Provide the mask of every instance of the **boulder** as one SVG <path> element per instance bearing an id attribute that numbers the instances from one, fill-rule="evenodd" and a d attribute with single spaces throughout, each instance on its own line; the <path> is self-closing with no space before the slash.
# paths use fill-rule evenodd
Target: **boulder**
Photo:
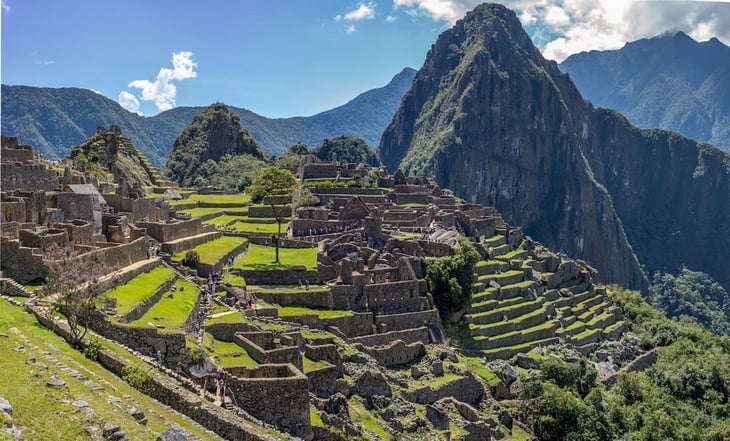
<path id="1" fill-rule="evenodd" d="M 345 419 L 349 418 L 349 410 L 347 398 L 342 394 L 336 393 L 325 401 L 324 406 L 324 410 L 329 414 L 336 415 L 340 417 Z"/>
<path id="2" fill-rule="evenodd" d="M 373 370 L 364 370 L 355 380 L 355 393 L 365 398 L 369 398 L 375 395 L 387 396 L 388 397 L 392 396 L 392 390 L 381 372 Z"/>
<path id="3" fill-rule="evenodd" d="M 436 428 L 440 430 L 448 430 L 449 424 L 449 416 L 447 410 L 442 406 L 438 404 L 432 405 L 426 405 L 426 417 L 434 426 Z"/>
<path id="4" fill-rule="evenodd" d="M 444 375 L 443 362 L 439 360 L 437 360 L 432 363 L 431 368 L 431 373 L 436 376 L 442 376 Z"/>
<path id="5" fill-rule="evenodd" d="M 190 439 L 190 435 L 183 429 L 179 426 L 176 425 L 162 433 L 157 437 L 156 441 L 186 441 Z"/>
<path id="6" fill-rule="evenodd" d="M 535 359 L 524 353 L 518 353 L 515 358 L 516 365 L 525 369 L 535 369 L 539 368 L 539 363 Z"/>
<path id="7" fill-rule="evenodd" d="M 476 422 L 470 422 L 465 425 L 464 428 L 467 431 L 467 435 L 460 439 L 463 441 L 490 441 L 490 430 L 486 423 L 482 421 L 478 421 Z"/>
<path id="8" fill-rule="evenodd" d="M 510 413 L 505 409 L 504 409 L 500 412 L 499 416 L 499 420 L 500 424 L 507 428 L 507 429 L 512 430 L 513 426 L 513 419 Z"/>

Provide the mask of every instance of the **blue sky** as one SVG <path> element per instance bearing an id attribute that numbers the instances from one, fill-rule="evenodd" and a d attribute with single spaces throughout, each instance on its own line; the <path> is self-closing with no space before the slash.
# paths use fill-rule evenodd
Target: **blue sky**
<path id="1" fill-rule="evenodd" d="M 92 89 L 124 105 L 127 109 L 149 115 L 176 106 L 207 105 L 217 100 L 271 117 L 309 115 L 341 105 L 363 91 L 384 85 L 404 67 L 419 68 L 436 36 L 480 2 L 471 0 L 406 0 L 356 1 L 312 0 L 188 2 L 184 1 L 2 0 L 1 22 L 2 32 L 1 83 L 52 87 L 78 87 Z M 680 28 L 701 41 L 715 35 L 727 44 L 730 40 L 730 2 L 716 2 L 589 0 L 512 0 L 505 3 L 515 10 L 535 42 L 547 57 L 559 60 L 581 50 L 618 48 L 628 41 Z"/>

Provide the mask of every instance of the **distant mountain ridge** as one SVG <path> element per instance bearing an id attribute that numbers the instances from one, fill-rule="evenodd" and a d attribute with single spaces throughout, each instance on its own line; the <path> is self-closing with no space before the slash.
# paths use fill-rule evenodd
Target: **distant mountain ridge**
<path id="1" fill-rule="evenodd" d="M 647 288 L 647 275 L 656 270 L 676 272 L 683 266 L 708 273 L 726 287 L 730 286 L 730 262 L 725 255 L 730 248 L 730 155 L 713 147 L 664 130 L 639 130 L 614 110 L 595 108 L 584 100 L 568 75 L 561 73 L 556 63 L 544 59 L 522 27 L 516 15 L 502 5 L 483 4 L 438 37 L 380 142 L 377 152 L 389 170 L 400 168 L 410 175 L 428 176 L 468 201 L 495 206 L 510 223 L 524 226 L 527 234 L 553 248 L 583 258 L 599 270 L 601 279 L 635 288 Z"/>
<path id="2" fill-rule="evenodd" d="M 114 101 L 90 90 L 75 88 L 46 88 L 2 85 L 1 123 L 3 135 L 17 136 L 21 142 L 32 145 L 37 152 L 52 158 L 66 156 L 73 145 L 78 145 L 95 132 L 98 126 L 117 125 L 160 169 L 164 166 L 175 139 L 186 125 L 206 107 L 178 107 L 151 117 L 143 117 L 127 111 Z M 312 146 L 320 143 L 325 139 L 340 135 L 353 135 L 361 137 L 371 146 L 376 146 L 385 127 L 390 121 L 415 75 L 415 69 L 405 68 L 385 86 L 364 92 L 342 106 L 308 117 L 268 118 L 242 108 L 230 107 L 241 119 L 241 123 L 268 155 L 281 155 L 295 142 L 300 141 Z"/>
<path id="3" fill-rule="evenodd" d="M 702 42 L 697 42 L 683 32 L 676 32 L 628 43 L 618 50 L 584 52 L 572 55 L 559 65 L 562 71 L 569 74 L 583 96 L 597 106 L 615 109 L 625 115 L 635 125 L 645 128 L 661 128 L 676 131 L 691 138 L 711 143 L 724 150 L 730 150 L 730 58 L 730 48 L 715 38 Z"/>

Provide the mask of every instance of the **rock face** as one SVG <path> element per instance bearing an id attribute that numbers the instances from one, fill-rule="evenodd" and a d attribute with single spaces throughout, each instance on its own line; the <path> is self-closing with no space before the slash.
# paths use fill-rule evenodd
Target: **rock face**
<path id="1" fill-rule="evenodd" d="M 727 86 L 730 82 L 730 48 L 715 38 L 699 43 L 681 31 L 629 43 L 617 50 L 584 52 L 572 55 L 558 66 L 562 71 L 569 74 L 583 95 L 595 105 L 618 110 L 637 126 L 647 128 L 661 128 L 676 131 L 694 139 L 709 142 L 724 150 L 730 150 L 730 90 Z"/>
<path id="2" fill-rule="evenodd" d="M 551 247 L 580 257 L 599 270 L 599 279 L 643 290 L 648 282 L 639 262 L 651 270 L 675 270 L 683 264 L 708 273 L 726 286 L 730 284 L 730 263 L 719 254 L 730 245 L 730 185 L 728 156 L 715 149 L 664 131 L 640 131 L 614 112 L 594 108 L 582 98 L 568 76 L 561 73 L 554 62 L 546 61 L 532 43 L 514 13 L 500 5 L 480 5 L 438 38 L 378 147 L 378 153 L 388 169 L 402 168 L 407 174 L 431 176 L 441 188 L 447 187 L 466 200 L 495 206 L 509 222 L 525 226 L 525 232 Z"/>
<path id="3" fill-rule="evenodd" d="M 225 155 L 233 155 L 248 154 L 257 159 L 263 159 L 265 155 L 257 143 L 241 125 L 239 116 L 232 112 L 225 104 L 216 103 L 208 107 L 195 117 L 189 125 L 185 127 L 176 139 L 166 165 L 170 177 L 181 185 L 190 186 L 194 184 L 202 166 L 209 160 L 216 162 L 220 161 Z"/>

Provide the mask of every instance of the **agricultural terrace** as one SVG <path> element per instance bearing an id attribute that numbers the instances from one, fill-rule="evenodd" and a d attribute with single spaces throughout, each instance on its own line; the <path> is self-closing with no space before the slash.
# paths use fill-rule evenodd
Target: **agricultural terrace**
<path id="1" fill-rule="evenodd" d="M 206 204 L 240 204 L 242 205 L 250 203 L 251 199 L 250 195 L 245 193 L 229 194 L 205 194 L 193 193 L 186 199 L 175 200 L 171 202 L 171 206 L 202 202 Z"/>
<path id="2" fill-rule="evenodd" d="M 131 324 L 138 326 L 147 326 L 153 323 L 156 327 L 175 328 L 179 328 L 183 325 L 194 305 L 197 298 L 198 290 L 195 285 L 184 279 L 178 279 L 170 290 L 164 293 L 158 302 L 141 317 Z"/>
<path id="3" fill-rule="evenodd" d="M 117 303 L 117 313 L 123 315 L 136 305 L 151 296 L 166 282 L 174 275 L 174 271 L 168 267 L 162 266 L 157 266 L 149 271 L 138 275 L 124 284 L 115 287 L 104 294 L 107 297 L 116 299 Z"/>
<path id="4" fill-rule="evenodd" d="M 285 269 L 294 266 L 304 266 L 309 270 L 316 270 L 317 248 L 279 248 L 280 264 L 275 264 L 275 247 L 254 244 L 250 244 L 248 250 L 245 254 L 240 255 L 235 259 L 233 267 L 239 269 L 258 269 L 262 270 L 271 269 Z"/>
<path id="5" fill-rule="evenodd" d="M 175 254 L 172 259 L 176 261 L 181 261 L 185 256 L 188 251 L 193 251 L 197 253 L 200 259 L 200 262 L 204 264 L 215 265 L 229 252 L 240 245 L 248 241 L 248 239 L 243 237 L 223 236 L 200 245 L 190 250 L 185 250 Z"/>

